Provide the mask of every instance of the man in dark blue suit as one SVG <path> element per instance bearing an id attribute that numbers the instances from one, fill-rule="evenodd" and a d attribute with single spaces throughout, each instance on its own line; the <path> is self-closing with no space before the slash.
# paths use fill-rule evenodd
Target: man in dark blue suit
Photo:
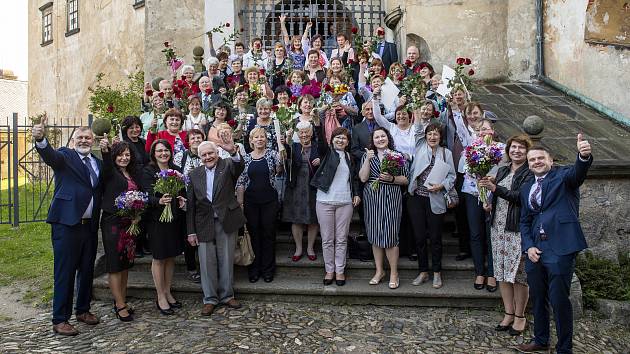
<path id="1" fill-rule="evenodd" d="M 375 49 L 374 48 L 374 53 L 378 54 L 382 61 L 384 66 L 385 70 L 389 72 L 391 64 L 398 61 L 398 54 L 396 44 L 389 42 L 385 41 L 385 29 L 380 25 L 375 32 L 377 38 L 378 38 Z"/>
<path id="2" fill-rule="evenodd" d="M 63 335 L 75 335 L 79 333 L 68 321 L 72 314 L 72 310 L 75 280 L 76 280 L 76 303 L 75 312 L 77 321 L 92 325 L 99 323 L 98 317 L 89 312 L 92 293 L 93 270 L 97 247 L 97 234 L 100 214 L 101 196 L 100 174 L 102 162 L 90 153 L 94 138 L 93 134 L 89 127 L 79 127 L 72 136 L 74 148 L 61 147 L 57 151 L 51 147 L 45 136 L 46 117 L 32 128 L 32 136 L 36 143 L 36 148 L 44 162 L 54 170 L 54 193 L 46 221 L 51 224 L 54 261 L 53 332 Z"/>
<path id="3" fill-rule="evenodd" d="M 534 182 L 524 185 L 521 191 L 521 202 L 522 208 L 520 225 L 522 249 L 528 258 L 525 265 L 534 313 L 534 338 L 530 343 L 518 345 L 517 349 L 522 352 L 548 351 L 550 342 L 549 317 L 549 301 L 553 310 L 558 340 L 556 347 L 557 353 L 572 353 L 573 320 L 571 303 L 569 299 L 571 282 L 577 253 L 586 248 L 587 244 L 579 222 L 579 188 L 586 178 L 588 170 L 593 161 L 590 144 L 579 133 L 577 139 L 578 156 L 575 165 L 560 167 L 553 167 L 553 161 L 548 151 L 541 147 L 531 148 L 527 155 L 529 167 L 536 177 Z"/>

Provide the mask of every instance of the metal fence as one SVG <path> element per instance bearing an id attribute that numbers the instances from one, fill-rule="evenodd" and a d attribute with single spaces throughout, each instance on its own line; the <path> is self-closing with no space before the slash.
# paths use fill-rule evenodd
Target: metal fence
<path id="1" fill-rule="evenodd" d="M 244 24 L 244 41 L 248 41 L 255 37 L 261 37 L 267 47 L 277 42 L 282 42 L 279 16 L 283 14 L 287 15 L 287 30 L 290 35 L 302 35 L 306 25 L 310 20 L 313 24 L 310 35 L 320 34 L 325 38 L 324 49 L 328 52 L 336 46 L 334 35 L 342 31 L 350 34 L 351 27 L 357 27 L 360 33 L 367 35 L 373 35 L 377 27 L 382 24 L 382 20 L 385 14 L 382 8 L 381 0 L 279 0 L 246 0 L 239 14 Z"/>
<path id="2" fill-rule="evenodd" d="M 54 175 L 52 169 L 43 162 L 35 149 L 30 133 L 31 127 L 30 122 L 23 123 L 18 120 L 18 114 L 14 113 L 12 117 L 6 117 L 4 122 L 0 122 L 0 224 L 10 224 L 15 227 L 22 223 L 45 221 L 54 188 Z M 54 120 L 48 122 L 47 131 L 48 140 L 53 147 L 70 146 L 72 135 L 77 128 L 83 125 L 91 125 L 91 116 L 84 120 L 75 120 L 71 122 L 58 122 Z"/>

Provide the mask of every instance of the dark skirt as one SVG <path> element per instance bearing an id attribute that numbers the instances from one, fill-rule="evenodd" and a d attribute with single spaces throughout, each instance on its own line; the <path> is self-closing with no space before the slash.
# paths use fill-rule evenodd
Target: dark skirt
<path id="1" fill-rule="evenodd" d="M 285 189 L 282 214 L 282 221 L 297 224 L 317 224 L 316 207 L 316 189 L 310 186 L 309 169 L 309 162 L 303 162 L 300 168 L 297 176 L 293 176 L 295 179 L 295 184 L 292 188 L 288 183 Z"/>
<path id="2" fill-rule="evenodd" d="M 147 221 L 147 230 L 149 243 L 153 258 L 159 260 L 175 257 L 182 254 L 184 249 L 185 217 L 184 213 L 177 207 L 173 205 L 172 210 L 175 219 L 171 222 L 165 223 L 152 219 Z M 163 206 L 157 206 L 161 214 Z"/>
<path id="3" fill-rule="evenodd" d="M 135 237 L 127 234 L 126 231 L 130 224 L 127 220 L 113 214 L 103 212 L 101 219 L 101 227 L 102 239 L 105 255 L 107 273 L 117 273 L 128 269 L 132 267 L 134 263 L 135 251 Z"/>

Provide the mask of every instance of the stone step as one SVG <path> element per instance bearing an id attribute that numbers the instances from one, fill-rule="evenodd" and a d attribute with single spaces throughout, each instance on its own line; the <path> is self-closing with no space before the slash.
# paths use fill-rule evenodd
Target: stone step
<path id="1" fill-rule="evenodd" d="M 286 245 L 280 244 L 276 246 L 276 263 L 277 273 L 279 276 L 290 275 L 298 275 L 306 277 L 320 278 L 323 274 L 324 270 L 324 263 L 321 250 L 317 250 L 317 259 L 311 262 L 305 255 L 299 262 L 293 262 L 291 258 L 293 254 L 293 247 L 285 247 Z M 472 281 L 474 268 L 471 258 L 460 261 L 455 261 L 455 254 L 448 254 L 443 254 L 442 261 L 443 275 L 453 278 L 468 279 Z M 364 262 L 357 259 L 347 259 L 346 270 L 357 276 L 367 278 L 371 277 L 374 273 L 375 266 L 373 261 L 368 261 Z M 414 277 L 418 275 L 418 265 L 417 261 L 411 261 L 406 257 L 400 257 L 398 267 L 401 276 Z M 136 259 L 135 264 L 130 272 L 150 272 L 152 258 L 146 255 L 145 257 Z M 176 267 L 174 271 L 185 273 L 186 269 L 185 260 L 183 256 L 179 256 L 175 258 Z M 429 266 L 431 265 L 429 258 Z"/>
<path id="2" fill-rule="evenodd" d="M 320 277 L 316 278 L 305 277 L 296 275 L 277 277 L 270 284 L 261 280 L 253 284 L 245 277 L 239 275 L 243 271 L 237 271 L 234 287 L 237 298 L 255 305 L 256 301 L 306 302 L 320 304 L 361 304 L 411 306 L 429 306 L 479 308 L 494 308 L 500 304 L 500 296 L 498 292 L 490 293 L 485 290 L 475 290 L 470 279 L 453 279 L 445 276 L 443 279 L 444 285 L 441 289 L 433 289 L 430 282 L 416 287 L 411 285 L 412 278 L 401 275 L 399 288 L 394 290 L 388 289 L 387 278 L 379 285 L 373 286 L 368 284 L 369 278 L 358 277 L 348 272 L 346 286 L 340 287 L 334 285 L 324 286 Z M 129 272 L 128 295 L 130 297 L 151 299 L 156 297 L 154 285 L 150 272 Z M 202 293 L 201 286 L 188 280 L 185 273 L 174 273 L 172 290 L 176 298 L 197 300 L 201 303 Z M 94 298 L 102 300 L 111 300 L 112 296 L 107 283 L 107 275 L 103 274 L 94 280 Z"/>

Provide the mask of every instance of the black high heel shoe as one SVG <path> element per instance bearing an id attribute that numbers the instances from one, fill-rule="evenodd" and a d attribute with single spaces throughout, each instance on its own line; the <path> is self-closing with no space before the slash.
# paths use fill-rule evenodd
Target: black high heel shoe
<path id="1" fill-rule="evenodd" d="M 174 311 L 170 307 L 166 309 L 162 309 L 159 304 L 158 300 L 156 300 L 156 306 L 158 310 L 159 310 L 162 315 L 174 315 Z"/>
<path id="2" fill-rule="evenodd" d="M 125 308 L 126 307 L 129 314 L 132 315 L 135 313 L 135 309 L 127 304 L 125 304 Z M 115 300 L 113 300 L 113 308 L 112 310 L 115 314 L 117 309 Z"/>
<path id="3" fill-rule="evenodd" d="M 170 307 L 172 308 L 176 308 L 178 309 L 183 307 L 182 303 L 176 300 L 174 303 L 169 302 Z M 168 300 L 167 301 L 168 303 Z"/>
<path id="4" fill-rule="evenodd" d="M 115 307 L 115 314 L 118 319 L 123 322 L 129 322 L 134 320 L 133 316 L 132 315 L 126 305 L 122 308 L 119 308 Z M 127 310 L 128 314 L 127 316 L 123 316 L 119 313 L 124 310 Z"/>
<path id="5" fill-rule="evenodd" d="M 495 331 L 503 332 L 507 331 L 511 328 L 514 321 L 513 319 L 511 322 L 506 325 L 501 325 L 500 323 L 495 327 Z M 506 312 L 505 311 L 505 315 L 512 316 L 514 316 L 514 314 L 510 314 Z"/>
<path id="6" fill-rule="evenodd" d="M 475 282 L 474 284 L 474 288 L 477 290 L 483 290 L 486 285 L 486 279 L 484 276 L 484 279 L 482 283 L 480 284 Z"/>
<path id="7" fill-rule="evenodd" d="M 510 327 L 508 331 L 509 334 L 513 336 L 518 336 L 522 334 L 527 328 L 527 320 L 523 329 L 524 330 L 517 330 L 513 328 L 513 323 Z M 521 316 L 515 315 L 516 318 L 520 318 L 522 319 L 526 318 L 525 316 Z"/>

